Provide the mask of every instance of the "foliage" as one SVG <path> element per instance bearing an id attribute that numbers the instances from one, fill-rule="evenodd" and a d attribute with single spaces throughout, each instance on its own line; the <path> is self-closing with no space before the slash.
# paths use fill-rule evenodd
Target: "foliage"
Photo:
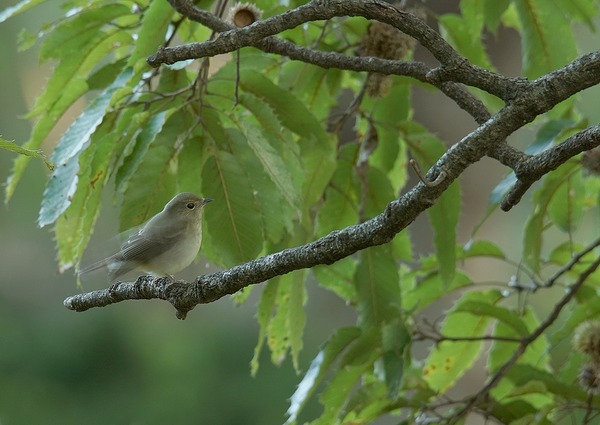
<path id="1" fill-rule="evenodd" d="M 245 47 L 213 66 L 217 60 L 179 63 L 153 70 L 145 62 L 164 43 L 202 41 L 211 37 L 208 28 L 178 15 L 166 1 L 96 1 L 69 0 L 63 17 L 34 35 L 22 36 L 24 48 L 39 38 L 41 61 L 53 60 L 57 66 L 28 116 L 36 122 L 22 153 L 37 152 L 57 124 L 80 98 L 87 103 L 53 150 L 49 160 L 56 165 L 40 203 L 39 225 L 54 225 L 60 270 L 77 267 L 100 212 L 102 192 L 113 192 L 123 230 L 146 221 L 176 192 L 190 191 L 214 198 L 205 219 L 203 255 L 219 266 L 230 267 L 268 253 L 303 244 L 381 213 L 407 186 L 409 156 L 428 169 L 447 149 L 446 144 L 412 119 L 411 92 L 416 82 L 404 77 L 388 77 L 389 93 L 362 92 L 372 75 L 322 68 Z M 407 424 L 430 418 L 448 419 L 471 408 L 504 423 L 553 423 L 564 419 L 566 410 L 577 416 L 599 407 L 596 401 L 586 406 L 586 393 L 575 385 L 577 366 L 562 371 L 554 352 L 579 322 L 597 315 L 598 272 L 578 282 L 595 258 L 592 249 L 569 264 L 594 235 L 580 233 L 586 219 L 597 224 L 599 179 L 586 174 L 575 157 L 544 177 L 535 189 L 522 233 L 523 256 L 505 253 L 496 242 L 477 237 L 462 245 L 456 241 L 459 217 L 466 207 L 456 180 L 428 211 L 435 253 L 419 257 L 408 233 L 403 232 L 388 244 L 370 248 L 334 264 L 280 276 L 266 283 L 258 307 L 259 336 L 251 371 L 257 374 L 261 351 L 268 346 L 273 363 L 281 363 L 289 354 L 297 371 L 304 369 L 298 357 L 303 345 L 307 279 L 313 279 L 357 310 L 357 326 L 337 329 L 313 359 L 291 400 L 288 423 L 301 422 L 303 407 L 316 392 L 324 410 L 311 424 L 362 424 L 391 413 Z M 495 70 L 483 39 L 503 27 L 513 27 L 522 38 L 523 76 L 533 79 L 563 66 L 578 55 L 572 21 L 592 26 L 599 9 L 592 0 L 565 1 L 525 0 L 461 0 L 459 13 L 436 17 L 443 37 L 473 64 Z M 295 44 L 353 55 L 368 31 L 369 22 L 358 17 L 312 22 L 280 35 Z M 525 152 L 540 153 L 586 126 L 586 114 L 572 97 L 537 120 L 537 136 Z M 571 313 L 561 328 L 545 322 L 530 301 L 550 290 L 558 269 L 562 285 L 582 284 L 580 295 L 568 300 Z M 444 396 L 486 355 L 486 372 L 497 379 L 484 395 L 449 404 Z M 465 265 L 485 257 L 510 265 L 517 276 L 510 286 L 495 290 L 471 277 Z M 423 324 L 425 309 L 450 295 L 458 298 L 439 326 Z M 31 157 L 19 155 L 6 188 L 6 201 L 12 197 Z M 490 215 L 496 210 L 505 191 L 517 179 L 513 173 L 490 196 Z M 356 101 L 348 114 L 332 113 L 342 93 L 352 93 Z M 257 1 L 267 18 L 288 8 L 274 0 Z M 0 22 L 35 5 L 40 1 L 26 0 L 0 14 Z M 418 358 L 411 349 L 416 340 L 434 341 L 426 358 Z M 353 137 L 343 139 L 339 130 L 349 117 L 355 120 Z M 501 105 L 487 93 L 476 95 L 495 112 Z M 198 6 L 209 10 L 212 1 L 201 1 Z M 304 2 L 291 0 L 289 9 Z"/>

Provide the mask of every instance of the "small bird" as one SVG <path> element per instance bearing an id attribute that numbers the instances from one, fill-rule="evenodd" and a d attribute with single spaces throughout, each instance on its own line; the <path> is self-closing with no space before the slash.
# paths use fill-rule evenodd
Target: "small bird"
<path id="1" fill-rule="evenodd" d="M 202 228 L 201 221 L 203 207 L 214 199 L 199 197 L 192 193 L 184 192 L 177 195 L 167 203 L 163 210 L 155 215 L 147 222 L 121 246 L 120 251 L 81 270 L 79 274 L 86 273 L 104 267 L 108 268 L 110 283 L 115 282 L 118 277 L 132 270 L 137 269 L 159 276 L 171 276 L 190 265 L 195 258 L 200 248 L 202 236 Z"/>

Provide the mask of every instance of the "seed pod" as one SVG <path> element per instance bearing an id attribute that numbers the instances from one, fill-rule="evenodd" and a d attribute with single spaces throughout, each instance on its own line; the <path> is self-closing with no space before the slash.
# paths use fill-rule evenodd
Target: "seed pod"
<path id="1" fill-rule="evenodd" d="M 230 8 L 229 12 L 227 16 L 226 20 L 230 22 L 237 27 L 240 28 L 250 25 L 260 19 L 262 15 L 262 10 L 255 6 L 254 4 L 245 2 L 245 3 L 238 2 Z"/>

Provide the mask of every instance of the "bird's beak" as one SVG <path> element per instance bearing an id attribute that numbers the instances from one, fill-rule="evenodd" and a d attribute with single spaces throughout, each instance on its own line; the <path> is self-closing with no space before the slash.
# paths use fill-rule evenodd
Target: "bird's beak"
<path id="1" fill-rule="evenodd" d="M 203 206 L 211 202 L 213 202 L 213 199 L 211 198 L 203 198 L 202 201 L 202 206 Z"/>

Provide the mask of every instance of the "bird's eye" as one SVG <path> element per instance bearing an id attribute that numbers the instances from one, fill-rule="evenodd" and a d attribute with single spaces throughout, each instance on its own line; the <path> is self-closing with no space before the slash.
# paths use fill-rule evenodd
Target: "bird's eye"
<path id="1" fill-rule="evenodd" d="M 190 202 L 186 204 L 186 207 L 191 210 L 195 208 L 195 204 L 191 202 Z"/>

